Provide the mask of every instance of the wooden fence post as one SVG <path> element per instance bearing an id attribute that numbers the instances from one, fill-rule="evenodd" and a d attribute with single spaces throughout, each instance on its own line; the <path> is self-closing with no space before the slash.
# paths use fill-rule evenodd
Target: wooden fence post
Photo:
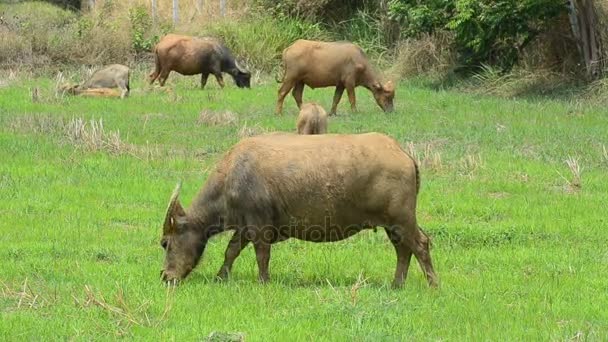
<path id="1" fill-rule="evenodd" d="M 174 26 L 178 24 L 179 18 L 179 0 L 173 0 L 173 22 Z"/>
<path id="2" fill-rule="evenodd" d="M 158 16 L 157 9 L 157 0 L 151 0 L 151 5 L 152 17 L 153 25 L 156 26 L 157 24 L 157 14 Z"/>
<path id="3" fill-rule="evenodd" d="M 220 13 L 222 17 L 225 17 L 226 13 L 226 0 L 220 0 Z"/>

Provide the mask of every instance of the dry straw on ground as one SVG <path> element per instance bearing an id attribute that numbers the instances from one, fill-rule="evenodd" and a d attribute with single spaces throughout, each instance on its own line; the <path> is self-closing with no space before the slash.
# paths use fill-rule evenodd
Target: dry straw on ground
<path id="1" fill-rule="evenodd" d="M 44 294 L 35 292 L 28 283 L 28 279 L 26 278 L 21 286 L 17 289 L 13 289 L 6 284 L 0 281 L 0 298 L 9 300 L 14 302 L 14 310 L 25 309 L 37 309 L 48 305 L 55 301 L 55 300 Z"/>
<path id="2" fill-rule="evenodd" d="M 565 162 L 571 174 L 571 178 L 569 179 L 560 174 L 567 183 L 567 190 L 573 192 L 581 190 L 582 186 L 582 168 L 577 158 L 570 156 L 569 155 Z"/>
<path id="3" fill-rule="evenodd" d="M 89 151 L 105 151 L 115 155 L 131 151 L 131 146 L 121 140 L 119 131 L 105 131 L 102 119 L 96 120 L 90 120 L 89 124 L 83 118 L 76 118 L 69 121 L 65 127 L 65 135 L 69 142 L 75 146 L 82 147 Z"/>
<path id="4" fill-rule="evenodd" d="M 466 154 L 460 161 L 460 174 L 469 177 L 473 177 L 478 170 L 484 166 L 483 160 L 480 154 Z"/>
<path id="5" fill-rule="evenodd" d="M 199 115 L 197 122 L 199 125 L 214 126 L 223 126 L 234 125 L 238 124 L 238 116 L 234 113 L 230 111 L 225 110 L 221 111 L 216 111 L 205 109 L 204 108 Z"/>
<path id="6" fill-rule="evenodd" d="M 251 137 L 266 133 L 267 131 L 266 129 L 257 124 L 250 126 L 249 127 L 247 123 L 244 123 L 244 124 L 240 129 L 238 133 L 239 138 L 242 138 Z"/>
<path id="7" fill-rule="evenodd" d="M 120 326 L 127 327 L 135 325 L 149 327 L 157 327 L 167 320 L 173 305 L 173 298 L 174 288 L 167 288 L 163 312 L 158 318 L 152 320 L 148 312 L 153 302 L 146 300 L 135 307 L 129 306 L 125 298 L 124 292 L 120 286 L 114 297 L 114 304 L 106 299 L 101 292 L 95 293 L 89 285 L 84 285 L 84 291 L 85 295 L 83 299 L 80 299 L 75 296 L 72 297 L 76 305 L 80 307 L 87 308 L 91 306 L 96 306 L 102 309 L 115 318 Z"/>
<path id="8" fill-rule="evenodd" d="M 441 154 L 439 150 L 440 146 L 445 142 L 441 140 L 437 140 L 435 141 L 425 142 L 416 144 L 412 142 L 407 142 L 405 149 L 408 154 L 415 160 L 422 170 L 437 172 L 443 170 L 443 164 Z"/>

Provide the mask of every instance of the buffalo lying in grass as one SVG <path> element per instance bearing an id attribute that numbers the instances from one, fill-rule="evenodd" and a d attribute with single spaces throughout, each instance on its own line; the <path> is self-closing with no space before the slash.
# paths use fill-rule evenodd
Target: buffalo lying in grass
<path id="1" fill-rule="evenodd" d="M 416 256 L 430 285 L 435 286 L 437 281 L 430 254 L 430 239 L 418 226 L 416 218 L 417 193 L 420 185 L 418 168 L 414 160 L 406 154 L 395 140 L 379 133 L 352 135 L 302 135 L 283 133 L 275 133 L 245 139 L 234 146 L 221 160 L 189 208 L 184 210 L 178 199 L 180 184 L 171 196 L 164 223 L 161 244 L 165 251 L 165 261 L 161 276 L 164 281 L 174 284 L 186 277 L 198 263 L 208 241 L 214 235 L 229 230 L 235 231 L 226 249 L 224 262 L 218 274 L 221 279 L 228 277 L 234 261 L 245 247 L 251 242 L 255 250 L 259 272 L 259 280 L 266 283 L 269 279 L 269 263 L 272 244 L 291 238 L 315 242 L 330 242 L 345 239 L 363 230 L 380 226 L 384 228 L 397 253 L 397 265 L 392 285 L 400 287 L 406 278 L 412 253 Z"/>
<path id="2" fill-rule="evenodd" d="M 155 62 L 155 70 L 148 76 L 152 85 L 157 78 L 161 87 L 164 85 L 171 71 L 175 71 L 183 75 L 194 75 L 201 74 L 201 88 L 204 89 L 209 75 L 214 75 L 219 85 L 223 88 L 224 84 L 222 73 L 225 72 L 232 76 L 236 85 L 240 88 L 250 88 L 250 80 L 251 76 L 250 72 L 239 66 L 231 52 L 226 46 L 216 39 L 212 38 L 200 38 L 173 34 L 169 34 L 162 38 L 156 46 L 154 50 Z"/>
<path id="3" fill-rule="evenodd" d="M 283 51 L 282 57 L 284 72 L 282 84 L 278 92 L 278 99 L 276 109 L 277 115 L 282 113 L 284 99 L 291 89 L 298 108 L 301 108 L 303 91 L 305 84 L 311 88 L 330 87 L 336 86 L 330 115 L 336 114 L 337 106 L 346 88 L 352 110 L 356 111 L 355 87 L 363 86 L 371 91 L 378 105 L 386 112 L 393 112 L 393 101 L 395 90 L 391 81 L 381 85 L 378 77 L 361 48 L 351 43 L 345 42 L 325 42 L 305 40 L 298 40 Z"/>
<path id="4" fill-rule="evenodd" d="M 297 121 L 297 130 L 298 134 L 327 134 L 327 114 L 325 110 L 319 105 L 315 103 L 306 103 L 301 106 Z"/>
<path id="5" fill-rule="evenodd" d="M 108 97 L 119 97 L 123 98 L 129 95 L 130 90 L 129 85 L 130 70 L 126 65 L 114 64 L 105 67 L 95 72 L 87 81 L 80 85 L 65 85 L 60 89 L 70 94 L 85 96 Z"/>

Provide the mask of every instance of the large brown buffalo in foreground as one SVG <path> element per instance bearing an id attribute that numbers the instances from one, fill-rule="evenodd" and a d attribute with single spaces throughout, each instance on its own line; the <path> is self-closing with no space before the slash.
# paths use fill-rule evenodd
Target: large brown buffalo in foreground
<path id="1" fill-rule="evenodd" d="M 406 278 L 412 253 L 416 256 L 430 285 L 436 285 L 437 278 L 432 265 L 429 247 L 430 239 L 418 226 L 416 215 L 417 194 L 420 186 L 418 168 L 414 160 L 406 154 L 395 140 L 379 133 L 352 135 L 301 135 L 285 133 L 275 133 L 245 139 L 234 146 L 222 159 L 188 209 L 183 208 L 178 199 L 180 185 L 176 188 L 170 200 L 164 223 L 161 245 L 165 250 L 165 261 L 161 276 L 164 281 L 174 283 L 186 277 L 198 263 L 208 241 L 214 235 L 229 230 L 235 231 L 226 249 L 224 262 L 218 274 L 221 279 L 228 277 L 234 261 L 245 247 L 252 241 L 255 251 L 261 282 L 269 281 L 269 263 L 272 244 L 291 238 L 315 242 L 330 242 L 345 239 L 363 230 L 382 226 L 396 250 L 397 262 L 393 285 L 399 288 Z"/>
<path id="2" fill-rule="evenodd" d="M 200 38 L 181 35 L 169 34 L 161 39 L 154 49 L 155 61 L 155 70 L 148 76 L 152 85 L 157 78 L 161 86 L 163 86 L 171 71 L 175 71 L 183 75 L 192 75 L 201 74 L 201 89 L 205 87 L 209 74 L 214 75 L 219 85 L 223 88 L 224 84 L 222 73 L 225 72 L 232 76 L 236 84 L 240 88 L 250 88 L 251 73 L 238 65 L 230 50 L 222 43 L 218 39 L 208 37 Z"/>
<path id="3" fill-rule="evenodd" d="M 130 71 L 129 67 L 119 64 L 112 64 L 94 72 L 88 80 L 81 84 L 63 85 L 60 89 L 74 95 L 110 97 L 119 97 L 123 98 L 129 95 L 130 89 L 129 85 Z"/>
<path id="4" fill-rule="evenodd" d="M 301 107 L 303 90 L 305 85 L 312 88 L 329 87 L 336 87 L 330 115 L 336 114 L 337 106 L 346 88 L 352 110 L 356 111 L 355 87 L 363 86 L 371 91 L 378 105 L 386 112 L 393 112 L 394 85 L 390 81 L 382 85 L 361 48 L 349 42 L 325 42 L 305 40 L 298 40 L 283 51 L 282 58 L 284 70 L 282 85 L 278 92 L 278 99 L 276 109 L 276 114 L 281 114 L 284 100 L 289 91 L 293 89 L 292 94 L 299 108 Z"/>

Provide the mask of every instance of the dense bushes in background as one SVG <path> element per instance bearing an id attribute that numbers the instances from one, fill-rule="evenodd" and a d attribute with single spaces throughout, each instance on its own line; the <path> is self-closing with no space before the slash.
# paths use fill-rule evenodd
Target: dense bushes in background
<path id="1" fill-rule="evenodd" d="M 203 14 L 192 8 L 190 13 L 181 12 L 178 25 L 171 23 L 170 2 L 160 2 L 159 17 L 152 21 L 149 0 L 96 0 L 95 10 L 80 12 L 66 11 L 47 2 L 22 2 L 11 0 L 0 3 L 0 67 L 21 64 L 34 65 L 132 63 L 138 56 L 146 57 L 160 37 L 169 32 L 196 35 L 212 35 L 224 40 L 239 59 L 251 68 L 264 72 L 273 72 L 279 67 L 281 51 L 298 38 L 352 41 L 361 46 L 374 61 L 392 69 L 398 76 L 409 76 L 429 72 L 448 73 L 457 68 L 476 72 L 490 67 L 503 72 L 509 70 L 524 57 L 523 65 L 537 67 L 549 66 L 552 71 L 568 73 L 576 67 L 577 48 L 568 37 L 568 19 L 564 1 L 550 0 L 313 0 L 243 0 L 227 1 L 230 6 L 238 6 L 225 19 L 212 12 L 213 0 L 205 1 L 208 10 Z M 180 0 L 183 5 L 193 4 L 195 0 Z M 575 66 L 569 69 L 563 65 Z"/>
<path id="2" fill-rule="evenodd" d="M 458 53 L 460 63 L 467 69 L 476 68 L 485 64 L 495 66 L 505 71 L 509 71 L 518 60 L 524 48 L 539 34 L 545 31 L 555 19 L 566 11 L 565 2 L 550 0 L 431 0 L 426 1 L 406 0 L 391 0 L 389 7 L 390 15 L 402 24 L 403 32 L 406 36 L 415 36 L 425 33 L 432 33 L 437 30 L 448 30 L 453 32 L 455 48 Z"/>
<path id="3" fill-rule="evenodd" d="M 330 35 L 317 24 L 281 15 L 275 17 L 256 15 L 256 17 L 241 21 L 223 21 L 202 30 L 199 34 L 219 37 L 228 45 L 237 57 L 251 68 L 264 72 L 271 72 L 279 66 L 283 49 L 298 39 L 316 39 L 325 40 L 330 39 Z"/>

